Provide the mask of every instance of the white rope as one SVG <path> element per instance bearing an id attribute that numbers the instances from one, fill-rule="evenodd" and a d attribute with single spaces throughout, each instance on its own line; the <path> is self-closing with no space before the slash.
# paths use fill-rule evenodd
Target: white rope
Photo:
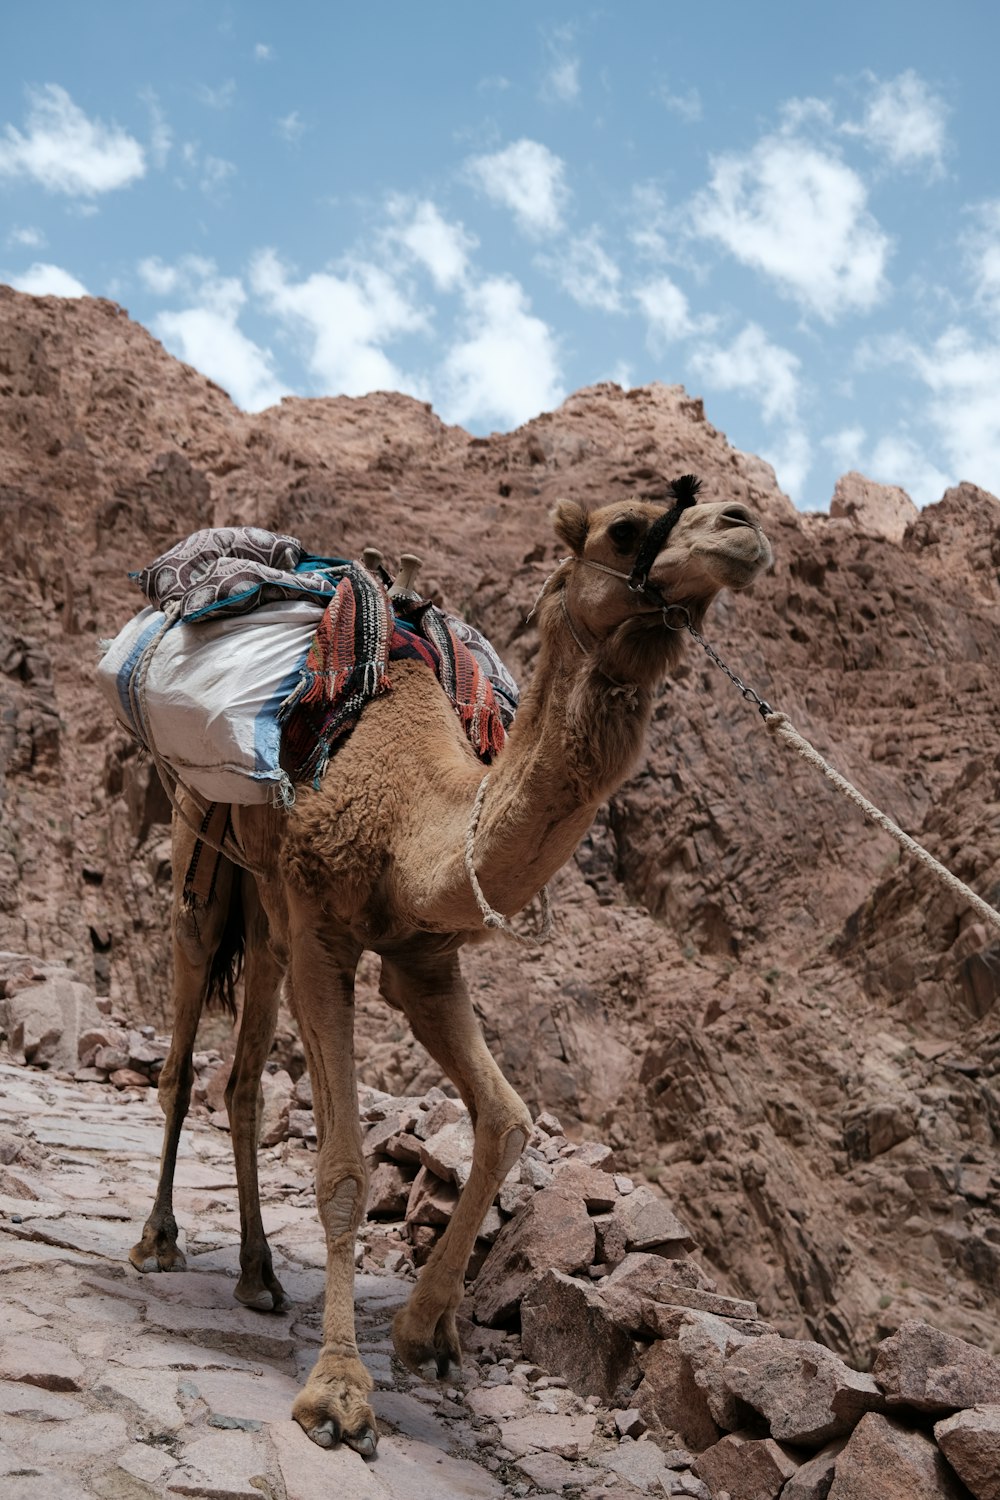
<path id="1" fill-rule="evenodd" d="M 765 720 L 768 730 L 780 738 L 807 762 L 819 770 L 872 821 L 918 859 L 951 892 L 974 909 L 983 919 L 994 927 L 1000 930 L 1000 913 L 980 897 L 867 799 L 842 775 L 829 765 L 814 747 L 796 731 L 784 713 L 774 711 L 767 714 Z"/>
<path id="2" fill-rule="evenodd" d="M 178 788 L 189 798 L 204 816 L 208 809 L 202 799 L 182 781 L 176 770 L 165 761 L 158 751 L 150 727 L 147 697 L 147 680 L 153 656 L 169 630 L 179 617 L 181 606 L 177 603 L 171 603 L 165 608 L 163 624 L 143 652 L 137 669 L 135 693 L 138 709 L 138 725 L 145 733 L 147 747 L 172 808 L 180 819 L 199 840 L 258 878 L 264 875 L 263 869 L 251 864 L 237 845 L 225 839 L 220 845 L 192 820 L 176 794 Z"/>
<path id="3" fill-rule="evenodd" d="M 466 871 L 486 927 L 499 930 L 526 945 L 536 945 L 548 940 L 552 931 L 552 918 L 547 886 L 543 886 L 539 894 L 540 912 L 534 933 L 523 933 L 517 930 L 505 916 L 491 907 L 482 889 L 475 870 L 474 857 L 475 839 L 490 777 L 488 772 L 482 779 L 474 802 L 466 837 L 464 854 Z"/>

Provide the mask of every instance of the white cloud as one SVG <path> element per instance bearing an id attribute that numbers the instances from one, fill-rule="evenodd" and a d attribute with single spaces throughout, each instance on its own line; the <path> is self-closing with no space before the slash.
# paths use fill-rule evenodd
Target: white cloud
<path id="1" fill-rule="evenodd" d="M 52 296 L 75 298 L 89 295 L 84 285 L 70 273 L 59 267 L 48 263 L 36 262 L 25 272 L 11 276 L 8 283 L 17 290 L 37 296 Z"/>
<path id="2" fill-rule="evenodd" d="M 443 384 L 440 408 L 446 420 L 466 425 L 472 422 L 498 422 L 505 428 L 514 427 L 559 404 L 563 397 L 555 337 L 548 325 L 530 312 L 530 303 L 519 283 L 508 277 L 491 277 L 468 291 L 465 297 L 467 320 L 466 336 L 450 349 L 440 374 Z"/>
<path id="3" fill-rule="evenodd" d="M 783 429 L 762 455 L 772 464 L 785 490 L 793 497 L 799 495 L 811 465 L 810 443 L 799 419 L 800 360 L 792 351 L 771 342 L 759 325 L 750 322 L 728 347 L 716 346 L 698 347 L 689 356 L 690 368 L 712 388 L 735 392 L 756 402 L 766 423 Z"/>
<path id="4" fill-rule="evenodd" d="M 362 395 L 377 389 L 416 391 L 418 383 L 406 378 L 381 348 L 398 336 L 425 329 L 426 315 L 412 304 L 397 283 L 383 269 L 367 263 L 348 266 L 345 276 L 320 271 L 297 283 L 272 250 L 256 255 L 251 268 L 251 284 L 270 311 L 306 337 L 308 364 L 326 394 Z"/>
<path id="5" fill-rule="evenodd" d="M 759 325 L 750 322 L 727 349 L 721 346 L 696 348 L 691 354 L 690 363 L 693 370 L 713 388 L 738 392 L 756 401 L 767 422 L 787 422 L 796 418 L 798 407 L 800 359 L 789 350 L 771 342 Z"/>
<path id="6" fill-rule="evenodd" d="M 262 62 L 272 61 L 274 57 L 273 47 L 269 44 L 259 42 L 255 44 L 254 53 L 255 60 Z"/>
<path id="7" fill-rule="evenodd" d="M 45 234 L 39 229 L 33 226 L 14 226 L 9 232 L 6 239 L 6 245 L 30 248 L 43 248 L 47 242 Z"/>
<path id="8" fill-rule="evenodd" d="M 297 110 L 293 110 L 288 114 L 275 120 L 275 128 L 278 135 L 288 143 L 295 143 L 301 138 L 308 128 Z"/>
<path id="9" fill-rule="evenodd" d="M 135 139 L 119 127 L 88 118 L 62 87 L 52 84 L 29 92 L 29 105 L 25 133 L 8 123 L 0 140 L 0 177 L 32 179 L 49 191 L 85 198 L 123 187 L 145 175 L 144 151 Z"/>
<path id="10" fill-rule="evenodd" d="M 156 94 L 152 89 L 144 89 L 138 97 L 147 105 L 150 116 L 150 139 L 149 148 L 151 157 L 155 166 L 160 169 L 164 168 L 173 144 L 173 133 L 167 121 Z"/>
<path id="11" fill-rule="evenodd" d="M 445 220 L 434 203 L 428 200 L 416 201 L 400 196 L 393 196 L 388 203 L 389 214 L 395 222 L 388 236 L 391 241 L 403 244 L 416 261 L 429 271 L 437 287 L 443 290 L 450 290 L 464 281 L 467 275 L 469 254 L 479 245 L 476 237 L 466 231 L 462 223 L 451 223 Z"/>
<path id="12" fill-rule="evenodd" d="M 902 487 L 919 506 L 939 501 L 950 482 L 943 472 L 930 460 L 922 447 L 905 434 L 899 433 L 881 438 L 865 465 L 864 472 L 877 481 Z"/>
<path id="13" fill-rule="evenodd" d="M 947 105 L 917 73 L 911 69 L 884 83 L 870 73 L 865 76 L 871 90 L 864 116 L 860 123 L 848 123 L 841 127 L 844 133 L 860 137 L 870 149 L 887 158 L 892 166 L 905 170 L 928 167 L 934 176 L 942 173 L 947 141 Z"/>
<path id="14" fill-rule="evenodd" d="M 714 319 L 705 316 L 691 317 L 687 297 L 669 276 L 663 275 L 637 289 L 635 295 L 648 320 L 648 342 L 655 351 L 660 351 L 665 344 L 700 333 L 708 332 L 714 325 Z"/>
<path id="15" fill-rule="evenodd" d="M 574 26 L 556 27 L 547 38 L 547 49 L 551 58 L 551 64 L 544 77 L 541 92 L 542 98 L 550 102 L 561 103 L 574 103 L 580 95 L 580 57 L 572 50 L 574 41 Z"/>
<path id="16" fill-rule="evenodd" d="M 748 154 L 714 158 L 710 185 L 694 198 L 690 215 L 696 234 L 718 240 L 736 259 L 770 277 L 784 293 L 829 323 L 850 310 L 869 310 L 886 294 L 885 269 L 891 242 L 866 208 L 866 190 L 860 177 L 836 157 L 798 139 L 772 135 L 761 140 Z"/>
<path id="17" fill-rule="evenodd" d="M 187 256 L 171 268 L 154 257 L 139 263 L 140 274 L 152 290 L 165 294 L 179 290 L 191 306 L 159 313 L 152 322 L 152 329 L 170 351 L 227 390 L 236 404 L 245 410 L 258 411 L 279 401 L 288 389 L 278 380 L 271 351 L 254 343 L 238 326 L 238 319 L 248 297 L 239 278 L 218 276 L 213 262 L 196 256 Z"/>
<path id="18" fill-rule="evenodd" d="M 783 490 L 793 499 L 801 501 L 805 482 L 811 468 L 811 447 L 807 434 L 800 427 L 789 427 L 776 442 L 772 441 L 766 445 L 761 455 L 773 468 Z"/>
<path id="19" fill-rule="evenodd" d="M 650 260 L 665 260 L 670 254 L 669 237 L 670 224 L 664 195 L 661 189 L 653 183 L 643 183 L 632 186 L 633 215 L 638 222 L 629 232 L 629 238 L 641 257 Z"/>
<path id="20" fill-rule="evenodd" d="M 702 119 L 702 105 L 699 91 L 693 86 L 681 93 L 674 93 L 665 81 L 660 81 L 653 90 L 653 96 L 661 102 L 668 111 L 675 114 L 687 123 L 694 123 Z"/>
<path id="21" fill-rule="evenodd" d="M 229 79 L 217 87 L 213 87 L 203 84 L 197 86 L 196 93 L 200 102 L 210 108 L 220 111 L 228 110 L 234 104 L 236 95 L 236 83 L 234 79 Z"/>
<path id="22" fill-rule="evenodd" d="M 973 211 L 974 227 L 962 239 L 966 269 L 972 284 L 975 303 L 992 317 L 1000 320 L 1000 198 L 979 204 Z"/>
<path id="23" fill-rule="evenodd" d="M 520 228 L 532 237 L 542 237 L 556 233 L 562 226 L 562 214 L 569 196 L 565 181 L 565 163 L 543 144 L 522 138 L 499 152 L 471 158 L 466 162 L 466 172 L 471 181 L 492 200 L 511 210 Z"/>
<path id="24" fill-rule="evenodd" d="M 851 425 L 830 434 L 821 440 L 821 446 L 829 452 L 836 467 L 842 472 L 860 468 L 866 436 L 865 429 L 859 425 Z"/>
<path id="25" fill-rule="evenodd" d="M 623 306 L 620 292 L 621 272 L 617 264 L 608 254 L 601 243 L 599 230 L 593 226 L 588 232 L 561 246 L 559 252 L 539 257 L 539 264 L 550 274 L 555 277 L 564 290 L 581 306 L 608 312 L 622 312 Z"/>

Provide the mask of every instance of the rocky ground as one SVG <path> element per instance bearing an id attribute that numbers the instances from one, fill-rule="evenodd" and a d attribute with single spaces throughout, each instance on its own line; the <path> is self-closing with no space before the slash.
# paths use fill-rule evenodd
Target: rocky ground
<path id="1" fill-rule="evenodd" d="M 829 514 L 797 514 L 763 461 L 733 449 L 680 386 L 593 387 L 514 433 L 475 439 L 406 397 L 295 401 L 249 417 L 108 302 L 29 298 L 0 287 L 0 806 L 0 947 L 60 965 L 66 1005 L 82 986 L 130 1031 L 167 1028 L 169 851 L 163 794 L 100 704 L 92 679 L 98 646 L 141 602 L 126 576 L 197 526 L 247 522 L 293 533 L 321 553 L 423 552 L 422 587 L 483 628 L 522 678 L 531 671 L 535 640 L 523 617 L 559 552 L 547 515 L 560 495 L 590 504 L 632 494 L 655 497 L 678 472 L 700 473 L 710 497 L 740 500 L 759 510 L 775 548 L 775 569 L 749 595 L 714 605 L 705 629 L 724 655 L 871 797 L 995 905 L 1000 898 L 1000 677 L 1000 505 L 967 482 L 919 514 L 904 494 L 845 475 Z M 662 1190 L 699 1245 L 707 1272 L 785 1335 L 816 1340 L 863 1369 L 877 1344 L 908 1319 L 925 1319 L 996 1354 L 1000 1348 L 1000 1019 L 1000 945 L 806 768 L 777 756 L 754 714 L 694 644 L 661 695 L 644 764 L 615 797 L 553 887 L 558 927 L 550 947 L 525 955 L 496 941 L 470 978 L 493 1050 L 534 1111 L 553 1110 L 572 1137 L 606 1140 L 635 1184 Z M 392 1096 L 421 1096 L 443 1080 L 376 997 L 377 965 L 366 962 L 359 987 L 359 1076 Z M 273 1061 L 297 1084 L 296 1040 L 285 1025 Z M 128 1062 L 92 1068 L 100 1079 L 144 1061 L 130 1042 Z"/>
<path id="2" fill-rule="evenodd" d="M 377 1383 L 373 1402 L 383 1432 L 376 1461 L 313 1446 L 287 1413 L 319 1345 L 325 1253 L 312 1192 L 309 1123 L 272 1106 L 265 1129 L 282 1140 L 261 1152 L 262 1203 L 277 1273 L 293 1303 L 284 1315 L 255 1314 L 233 1302 L 239 1228 L 229 1144 L 210 1101 L 214 1059 L 201 1057 L 209 1082 L 182 1143 L 174 1196 L 188 1267 L 179 1273 L 139 1275 L 126 1260 L 154 1193 L 161 1124 L 153 1090 L 121 1076 L 116 1086 L 0 1062 L 0 1475 L 6 1500 L 125 1500 L 188 1494 L 204 1500 L 307 1500 L 330 1493 L 373 1500 L 487 1500 L 500 1496 L 611 1500 L 656 1494 L 730 1500 L 993 1500 L 1000 1494 L 1000 1363 L 970 1344 L 913 1320 L 878 1347 L 873 1375 L 855 1371 L 818 1343 L 783 1339 L 748 1302 L 723 1296 L 694 1255 L 690 1236 L 665 1202 L 617 1172 L 607 1145 L 568 1142 L 553 1116 L 543 1116 L 488 1219 L 460 1324 L 466 1359 L 462 1379 L 445 1385 L 405 1371 L 393 1357 L 389 1326 L 468 1172 L 470 1133 L 464 1110 L 439 1090 L 417 1100 L 359 1091 L 371 1172 L 369 1211 L 357 1248 L 356 1306 L 359 1347 Z"/>

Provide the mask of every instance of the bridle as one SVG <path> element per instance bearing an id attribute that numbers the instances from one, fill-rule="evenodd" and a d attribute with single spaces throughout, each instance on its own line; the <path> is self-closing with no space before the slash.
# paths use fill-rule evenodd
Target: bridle
<path id="1" fill-rule="evenodd" d="M 591 559 L 576 557 L 564 559 L 623 580 L 632 593 L 644 595 L 653 601 L 653 607 L 636 613 L 662 614 L 664 625 L 670 629 L 693 629 L 693 623 L 687 607 L 669 601 L 658 586 L 649 582 L 649 572 L 675 526 L 686 509 L 695 504 L 702 484 L 694 475 L 685 475 L 670 483 L 676 503 L 652 524 L 642 542 L 631 571 L 627 573 Z M 600 641 L 587 648 L 571 618 L 564 588 L 561 593 L 562 610 L 571 636 L 584 655 L 590 656 Z M 607 681 L 612 684 L 612 696 L 629 696 L 631 708 L 637 704 L 639 689 L 637 685 L 621 683 L 598 668 Z M 668 619 L 670 611 L 680 611 L 683 617 L 679 624 Z"/>

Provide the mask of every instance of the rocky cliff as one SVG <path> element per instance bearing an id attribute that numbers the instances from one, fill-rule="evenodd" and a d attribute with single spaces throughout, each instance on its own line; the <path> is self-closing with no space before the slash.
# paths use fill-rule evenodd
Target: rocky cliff
<path id="1" fill-rule="evenodd" d="M 833 516 L 797 514 L 762 461 L 733 450 L 681 387 L 591 387 L 515 433 L 478 439 L 441 423 L 425 405 L 396 395 L 293 401 L 251 418 L 108 302 L 32 299 L 0 288 L 0 428 L 2 776 L 0 947 L 68 963 L 128 1021 L 165 1023 L 169 865 L 165 802 L 102 706 L 93 685 L 98 639 L 113 633 L 142 602 L 125 575 L 198 526 L 246 522 L 296 534 L 315 550 L 356 555 L 365 544 L 424 555 L 423 586 L 485 630 L 523 679 L 536 643 L 523 618 L 559 551 L 547 515 L 559 496 L 597 504 L 631 493 L 653 496 L 678 472 L 700 473 L 710 495 L 747 501 L 763 514 L 777 561 L 750 595 L 718 601 L 705 632 L 730 663 L 874 800 L 990 901 L 1000 899 L 1000 770 L 995 731 L 1000 705 L 1000 505 L 970 483 L 915 515 L 897 492 L 845 475 Z M 693 644 L 661 697 L 644 766 L 614 799 L 554 886 L 558 931 L 550 946 L 526 956 L 497 941 L 475 995 L 498 1057 L 529 1102 L 610 1141 L 624 1165 L 666 1191 L 729 1293 L 750 1297 L 783 1334 L 813 1337 L 863 1365 L 875 1340 L 915 1315 L 1000 1350 L 1000 1168 L 1000 946 L 809 769 L 780 750 L 729 682 Z M 361 1075 L 397 1095 L 438 1082 L 430 1062 L 377 1003 L 370 964 L 362 990 Z"/>

